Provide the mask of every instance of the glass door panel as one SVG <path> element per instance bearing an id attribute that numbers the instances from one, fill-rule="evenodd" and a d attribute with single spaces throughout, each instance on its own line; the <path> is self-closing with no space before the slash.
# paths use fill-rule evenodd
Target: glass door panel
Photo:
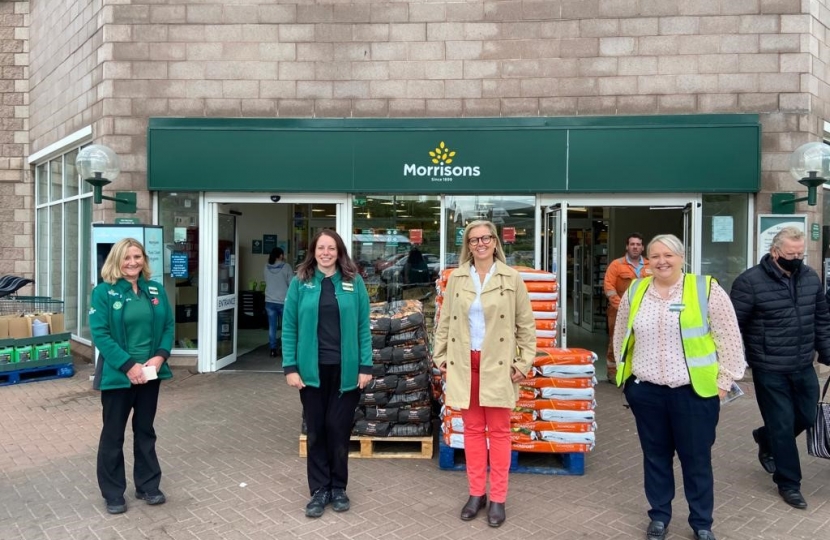
<path id="1" fill-rule="evenodd" d="M 220 369 L 236 361 L 236 348 L 237 288 L 238 273 L 236 269 L 238 257 L 238 250 L 236 216 L 227 214 L 217 213 L 217 250 L 218 254 L 217 269 L 217 306 L 216 369 Z"/>
<path id="2" fill-rule="evenodd" d="M 556 274 L 559 286 L 558 295 L 557 341 L 560 346 L 564 347 L 565 338 L 564 334 L 567 327 L 567 271 L 558 271 L 566 266 L 566 251 L 563 247 L 566 241 L 566 225 L 563 218 L 567 214 L 563 212 L 564 203 L 548 207 L 545 211 L 543 224 L 542 269 Z"/>

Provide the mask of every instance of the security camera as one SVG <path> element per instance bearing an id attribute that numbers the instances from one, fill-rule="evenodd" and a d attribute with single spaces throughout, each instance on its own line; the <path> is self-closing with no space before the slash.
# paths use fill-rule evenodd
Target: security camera
<path id="1" fill-rule="evenodd" d="M 271 195 L 270 198 L 272 202 L 276 203 L 280 201 L 281 200 L 281 196 L 279 195 Z"/>

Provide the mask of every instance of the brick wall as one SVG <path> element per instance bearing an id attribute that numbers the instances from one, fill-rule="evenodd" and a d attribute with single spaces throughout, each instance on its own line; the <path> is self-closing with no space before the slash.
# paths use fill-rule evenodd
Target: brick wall
<path id="1" fill-rule="evenodd" d="M 0 7 L 0 275 L 13 274 L 31 277 L 33 269 L 33 204 L 31 176 L 24 162 L 29 150 L 28 126 L 28 2 L 1 2 Z"/>
<path id="2" fill-rule="evenodd" d="M 826 41 L 828 11 L 825 0 L 515 0 L 475 2 L 270 2 L 251 0 L 241 3 L 213 1 L 165 3 L 138 0 L 118 4 L 77 0 L 53 9 L 38 1 L 33 8 L 31 142 L 35 151 L 84 125 L 94 124 L 96 139 L 113 147 L 122 156 L 124 172 L 116 188 L 139 190 L 139 207 L 146 211 L 146 128 L 148 116 L 349 117 L 598 115 L 750 112 L 761 114 L 764 125 L 763 189 L 767 192 L 795 188 L 787 173 L 786 159 L 791 149 L 821 133 L 827 100 Z M 768 197 L 759 197 L 759 208 L 768 203 Z"/>

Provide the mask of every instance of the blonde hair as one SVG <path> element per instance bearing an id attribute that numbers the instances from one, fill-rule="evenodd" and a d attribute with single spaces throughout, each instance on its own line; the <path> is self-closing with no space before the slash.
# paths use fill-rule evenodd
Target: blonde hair
<path id="1" fill-rule="evenodd" d="M 110 284 L 114 284 L 123 277 L 121 270 L 121 265 L 126 257 L 128 249 L 135 246 L 140 249 L 144 260 L 144 266 L 141 273 L 145 280 L 149 280 L 151 276 L 151 271 L 146 252 L 142 244 L 138 240 L 131 238 L 126 238 L 117 242 L 112 248 L 104 263 L 101 272 L 101 276 L 104 281 Z"/>
<path id="2" fill-rule="evenodd" d="M 459 256 L 459 265 L 472 261 L 473 257 L 472 253 L 469 247 L 469 239 L 470 231 L 474 228 L 482 226 L 488 227 L 490 234 L 493 238 L 492 242 L 495 242 L 494 258 L 499 261 L 506 264 L 506 260 L 496 227 L 492 222 L 485 220 L 476 220 L 471 222 L 465 227 L 461 249 Z"/>
<path id="3" fill-rule="evenodd" d="M 771 249 L 776 249 L 780 251 L 783 245 L 784 240 L 800 241 L 805 240 L 806 236 L 804 232 L 796 227 L 788 226 L 789 227 L 784 227 L 772 238 Z"/>
<path id="4" fill-rule="evenodd" d="M 654 237 L 648 244 L 647 249 L 647 253 L 649 253 L 652 245 L 658 242 L 666 246 L 671 251 L 685 259 L 685 249 L 682 241 L 676 236 L 672 234 L 662 234 Z"/>

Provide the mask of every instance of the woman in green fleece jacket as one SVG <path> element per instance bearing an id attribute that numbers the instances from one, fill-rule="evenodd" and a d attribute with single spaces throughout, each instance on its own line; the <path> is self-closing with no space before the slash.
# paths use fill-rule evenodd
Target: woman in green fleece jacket
<path id="1" fill-rule="evenodd" d="M 159 490 L 161 471 L 155 448 L 156 435 L 153 426 L 158 401 L 160 380 L 173 377 L 167 362 L 173 344 L 174 318 L 165 290 L 159 282 L 149 281 L 150 271 L 144 247 L 137 240 L 129 238 L 115 243 L 100 272 L 104 282 L 93 288 L 89 316 L 90 329 L 94 344 L 100 353 L 96 365 L 93 387 L 100 391 L 103 410 L 103 424 L 97 456 L 97 478 L 109 514 L 118 514 L 126 511 L 125 491 L 126 483 L 123 449 L 126 424 L 131 412 L 134 437 L 134 471 L 135 497 L 151 505 L 164 504 L 166 496 Z"/>
<path id="2" fill-rule="evenodd" d="M 372 379 L 372 352 L 368 294 L 357 267 L 348 255 L 343 239 L 334 230 L 321 230 L 312 240 L 305 260 L 299 265 L 286 296 L 282 328 L 283 366 L 288 385 L 299 389 L 307 428 L 307 470 L 311 499 L 305 511 L 307 517 L 320 517 L 329 503 L 336 512 L 347 511 L 351 505 L 345 491 L 348 479 L 348 446 L 356 408 L 361 391 Z"/>

